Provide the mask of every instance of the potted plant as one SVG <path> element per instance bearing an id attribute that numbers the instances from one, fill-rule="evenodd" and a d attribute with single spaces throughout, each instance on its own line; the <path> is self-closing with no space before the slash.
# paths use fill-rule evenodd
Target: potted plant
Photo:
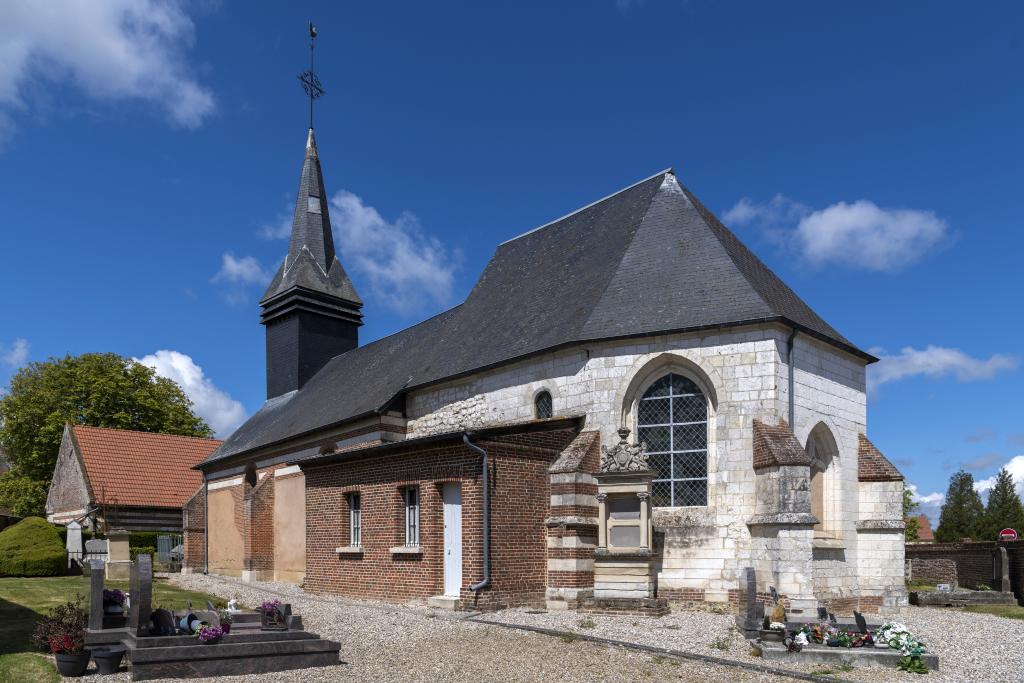
<path id="1" fill-rule="evenodd" d="M 109 675 L 118 673 L 123 658 L 125 653 L 125 648 L 120 646 L 94 648 L 92 651 L 92 657 L 97 666 L 98 672 L 102 675 Z"/>
<path id="2" fill-rule="evenodd" d="M 123 614 L 124 610 L 124 606 L 126 599 L 126 594 L 122 591 L 118 589 L 103 589 L 103 603 L 104 613 L 108 614 L 117 615 Z"/>
<path id="3" fill-rule="evenodd" d="M 226 635 L 230 633 L 231 627 L 233 622 L 232 618 L 230 614 L 227 610 L 221 610 L 219 614 L 220 626 L 224 634 Z"/>
<path id="4" fill-rule="evenodd" d="M 225 632 L 222 627 L 206 625 L 200 628 L 197 635 L 201 643 L 209 645 L 216 644 L 220 642 Z"/>
<path id="5" fill-rule="evenodd" d="M 90 658 L 90 651 L 85 648 L 85 626 L 87 622 L 86 613 L 81 608 L 81 596 L 77 596 L 75 602 L 69 602 L 51 609 L 37 624 L 32 637 L 34 644 L 41 649 L 51 652 L 55 658 L 58 671 L 64 676 L 82 676 L 86 671 Z"/>
<path id="6" fill-rule="evenodd" d="M 287 630 L 287 613 L 289 609 L 289 605 L 284 605 L 280 600 L 275 599 L 271 601 L 265 601 L 260 605 L 261 621 L 261 630 Z"/>

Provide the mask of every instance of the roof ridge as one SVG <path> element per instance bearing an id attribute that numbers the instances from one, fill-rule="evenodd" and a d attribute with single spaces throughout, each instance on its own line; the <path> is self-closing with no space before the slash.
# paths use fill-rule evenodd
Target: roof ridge
<path id="1" fill-rule="evenodd" d="M 161 436 L 223 443 L 223 440 L 209 437 L 203 437 L 191 435 L 182 435 L 163 432 L 150 432 L 141 430 L 105 427 L 74 423 L 70 425 L 72 430 L 75 431 L 82 429 L 127 433 L 131 433 L 144 434 L 150 436 Z"/>
<path id="2" fill-rule="evenodd" d="M 500 247 L 506 244 L 560 222 L 574 215 L 586 210 L 653 179 L 661 175 L 674 175 L 674 170 L 671 166 L 643 179 L 631 184 L 603 197 L 564 215 L 502 242 L 497 246 Z"/>

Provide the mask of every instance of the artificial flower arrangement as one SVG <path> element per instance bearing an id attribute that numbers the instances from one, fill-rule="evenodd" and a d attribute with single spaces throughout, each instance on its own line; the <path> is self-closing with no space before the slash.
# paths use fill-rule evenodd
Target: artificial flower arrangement
<path id="1" fill-rule="evenodd" d="M 274 614 L 282 604 L 282 603 L 279 599 L 275 599 L 271 601 L 265 601 L 261 604 L 260 608 L 263 613 L 269 615 Z"/>
<path id="2" fill-rule="evenodd" d="M 108 613 L 122 613 L 127 596 L 124 592 L 118 589 L 103 589 L 103 599 L 104 611 Z"/>
<path id="3" fill-rule="evenodd" d="M 794 637 L 794 643 L 801 646 L 813 643 L 824 644 L 835 647 L 843 647 L 852 648 L 868 646 L 874 644 L 874 637 L 870 631 L 862 634 L 842 629 L 827 623 L 807 624 L 798 631 Z"/>
<path id="4" fill-rule="evenodd" d="M 221 628 L 224 634 L 230 633 L 231 627 L 233 622 L 232 618 L 230 614 L 227 610 L 221 610 L 219 613 L 220 628 Z"/>
<path id="5" fill-rule="evenodd" d="M 879 631 L 879 640 L 887 642 L 890 648 L 900 650 L 902 656 L 898 664 L 898 668 L 904 671 L 916 673 L 926 673 L 927 669 L 922 656 L 926 651 L 925 645 L 914 637 L 909 631 L 906 626 L 898 622 L 886 622 Z"/>

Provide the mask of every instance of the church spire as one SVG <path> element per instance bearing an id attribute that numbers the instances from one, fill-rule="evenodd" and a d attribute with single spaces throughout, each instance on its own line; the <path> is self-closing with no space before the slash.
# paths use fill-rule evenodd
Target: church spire
<path id="1" fill-rule="evenodd" d="M 358 327 L 362 325 L 362 301 L 336 255 L 324 183 L 314 132 L 311 126 L 308 131 L 305 153 L 293 217 L 288 253 L 261 300 L 261 323 L 266 326 L 267 344 L 267 386 L 269 399 L 299 388 L 331 358 L 358 346 Z M 312 104 L 323 92 L 312 69 L 300 76 Z M 311 39 L 316 36 L 315 28 L 310 24 Z"/>

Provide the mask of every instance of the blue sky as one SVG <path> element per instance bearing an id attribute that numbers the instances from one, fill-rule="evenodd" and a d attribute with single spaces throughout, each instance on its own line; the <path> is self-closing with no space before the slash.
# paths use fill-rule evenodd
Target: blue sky
<path id="1" fill-rule="evenodd" d="M 102 349 L 142 358 L 184 383 L 201 410 L 223 431 L 257 408 L 264 395 L 264 345 L 256 301 L 287 245 L 276 236 L 290 213 L 302 157 L 308 107 L 295 76 L 307 65 L 306 21 L 319 25 L 318 70 L 327 91 L 316 112 L 318 140 L 343 260 L 366 302 L 365 342 L 391 333 L 462 300 L 499 242 L 669 166 L 816 310 L 857 344 L 884 357 L 872 375 L 868 434 L 925 495 L 945 491 L 949 475 L 963 465 L 982 480 L 1009 462 L 1024 484 L 1023 350 L 1020 189 L 1024 174 L 1023 5 L 1004 3 L 749 3 L 603 1 L 542 3 L 239 3 L 111 0 L 82 6 L 14 1 L 0 7 L 0 248 L 5 309 L 0 328 L 0 384 L 24 361 Z"/>

